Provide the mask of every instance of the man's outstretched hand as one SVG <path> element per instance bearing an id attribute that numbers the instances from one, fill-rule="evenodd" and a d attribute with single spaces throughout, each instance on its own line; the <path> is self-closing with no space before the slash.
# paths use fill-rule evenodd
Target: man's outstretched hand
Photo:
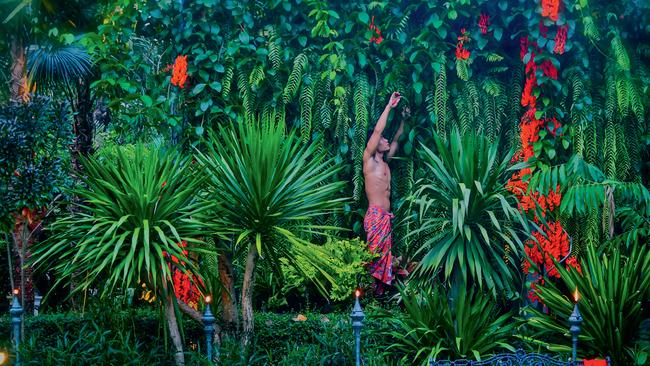
<path id="1" fill-rule="evenodd" d="M 395 108 L 398 104 L 402 97 L 399 92 L 393 92 L 391 96 L 389 101 L 388 104 L 390 108 Z"/>

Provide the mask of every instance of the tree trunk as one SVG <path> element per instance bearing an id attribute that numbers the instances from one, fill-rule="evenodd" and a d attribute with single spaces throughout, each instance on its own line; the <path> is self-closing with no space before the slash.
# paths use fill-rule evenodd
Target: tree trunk
<path id="1" fill-rule="evenodd" d="M 11 39 L 10 51 L 11 53 L 11 73 L 10 96 L 11 100 L 15 102 L 25 102 L 24 98 L 25 94 L 26 78 L 25 67 L 26 69 L 26 57 L 22 39 L 18 36 L 14 35 Z"/>
<path id="2" fill-rule="evenodd" d="M 174 356 L 175 364 L 178 366 L 183 366 L 185 365 L 182 341 L 179 329 L 175 311 L 172 296 L 167 294 L 166 300 L 164 304 L 165 316 L 167 321 L 170 334 L 175 350 Z"/>
<path id="3" fill-rule="evenodd" d="M 239 321 L 235 294 L 234 290 L 233 271 L 231 261 L 225 253 L 219 251 L 218 258 L 218 270 L 222 286 L 221 293 L 221 297 L 223 310 L 222 317 L 226 326 L 226 330 L 229 331 L 238 330 L 239 326 Z"/>
<path id="4" fill-rule="evenodd" d="M 75 136 L 74 141 L 74 146 L 71 152 L 71 160 L 74 172 L 77 176 L 81 175 L 82 167 L 79 163 L 79 157 L 91 155 L 93 151 L 93 135 L 94 131 L 92 119 L 92 103 L 89 84 L 89 80 L 79 79 L 77 87 L 77 95 L 76 100 L 73 104 L 75 110 L 73 130 Z"/>
<path id="5" fill-rule="evenodd" d="M 253 298 L 253 288 L 255 276 L 255 270 L 258 254 L 256 245 L 253 242 L 250 246 L 249 252 L 247 256 L 244 276 L 242 286 L 241 304 L 242 308 L 242 321 L 243 325 L 242 344 L 242 349 L 248 346 L 252 337 L 254 329 Z"/>

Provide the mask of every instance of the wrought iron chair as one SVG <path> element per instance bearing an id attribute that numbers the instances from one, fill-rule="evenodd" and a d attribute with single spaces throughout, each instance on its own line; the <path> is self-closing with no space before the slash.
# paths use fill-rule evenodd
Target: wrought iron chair
<path id="1" fill-rule="evenodd" d="M 481 361 L 467 360 L 443 360 L 439 361 L 429 360 L 429 366 L 583 366 L 584 362 L 581 360 L 576 361 L 564 360 L 557 356 L 552 356 L 544 354 L 532 353 L 526 353 L 523 349 L 519 349 L 514 353 L 504 353 L 495 355 Z M 610 358 L 607 358 L 607 365 L 611 366 Z"/>

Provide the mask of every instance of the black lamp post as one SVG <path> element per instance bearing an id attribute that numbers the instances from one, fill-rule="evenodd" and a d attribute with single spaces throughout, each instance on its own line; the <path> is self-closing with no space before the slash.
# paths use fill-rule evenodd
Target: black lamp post
<path id="1" fill-rule="evenodd" d="M 365 316 L 360 305 L 359 298 L 361 293 L 360 290 L 355 290 L 355 298 L 356 296 L 354 307 L 351 314 L 352 326 L 354 332 L 355 342 L 355 350 L 356 366 L 360 366 L 360 358 L 361 360 L 360 351 L 360 334 L 363 323 Z"/>
<path id="2" fill-rule="evenodd" d="M 211 296 L 206 296 L 205 300 L 206 304 L 206 308 L 204 313 L 202 317 L 202 320 L 204 324 L 204 330 L 206 337 L 206 347 L 207 355 L 208 359 L 212 362 L 212 340 L 214 336 L 214 323 L 216 319 L 212 313 L 210 307 L 211 300 Z"/>
<path id="3" fill-rule="evenodd" d="M 18 299 L 19 290 L 16 288 L 13 292 L 13 302 L 10 311 L 11 321 L 13 329 L 13 340 L 16 357 L 16 361 L 15 365 L 20 366 L 21 364 L 19 349 L 21 337 L 21 318 L 23 313 L 23 309 Z"/>
<path id="4" fill-rule="evenodd" d="M 580 332 L 580 326 L 583 320 L 580 314 L 578 307 L 578 301 L 579 297 L 577 288 L 574 295 L 575 302 L 572 314 L 568 318 L 570 326 L 570 332 L 572 336 L 572 361 L 575 363 L 577 360 L 577 352 L 578 336 Z"/>

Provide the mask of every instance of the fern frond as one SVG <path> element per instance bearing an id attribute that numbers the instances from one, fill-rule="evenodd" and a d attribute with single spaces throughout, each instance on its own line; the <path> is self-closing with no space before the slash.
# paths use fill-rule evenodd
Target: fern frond
<path id="1" fill-rule="evenodd" d="M 397 39 L 406 29 L 409 24 L 410 17 L 411 13 L 409 9 L 401 18 L 399 22 L 396 26 L 392 28 L 389 34 L 389 38 L 392 39 Z"/>
<path id="2" fill-rule="evenodd" d="M 260 65 L 256 65 L 252 70 L 249 76 L 249 82 L 251 86 L 251 87 L 255 88 L 259 87 L 260 83 L 265 79 L 265 74 L 262 66 Z"/>
<path id="3" fill-rule="evenodd" d="M 485 57 L 486 61 L 491 62 L 499 62 L 503 60 L 504 59 L 503 56 L 500 55 L 495 53 L 488 53 Z"/>
<path id="4" fill-rule="evenodd" d="M 348 97 L 350 93 L 350 87 L 346 85 L 345 87 L 337 87 L 338 92 L 335 92 L 335 104 L 336 108 L 335 112 L 336 118 L 335 138 L 339 141 L 347 142 L 347 132 L 349 128 L 349 104 Z"/>
<path id="5" fill-rule="evenodd" d="M 466 60 L 457 59 L 456 61 L 456 65 L 457 75 L 460 79 L 464 81 L 468 81 L 469 80 L 469 76 L 468 63 Z"/>
<path id="6" fill-rule="evenodd" d="M 604 139 L 604 159 L 605 173 L 608 178 L 613 179 L 617 179 L 617 170 L 616 161 L 617 155 L 616 153 L 617 149 L 616 132 L 613 120 L 608 120 L 606 124 Z"/>
<path id="7" fill-rule="evenodd" d="M 600 35 L 598 29 L 598 28 L 595 23 L 593 18 L 590 16 L 585 16 L 587 17 L 583 17 L 584 35 L 588 38 L 593 39 L 591 40 L 596 41 L 600 40 Z"/>
<path id="8" fill-rule="evenodd" d="M 306 55 L 303 52 L 294 59 L 293 68 L 288 80 L 287 84 L 284 89 L 283 96 L 283 101 L 285 105 L 291 102 L 299 88 L 302 77 L 303 70 L 306 68 L 308 60 Z"/>
<path id="9" fill-rule="evenodd" d="M 355 201 L 359 201 L 363 190 L 363 152 L 365 148 L 366 138 L 366 133 L 368 126 L 368 106 L 369 84 L 366 74 L 360 74 L 356 81 L 354 93 L 355 125 L 355 141 L 353 141 L 353 147 L 352 151 L 354 156 L 354 173 L 353 182 L 354 186 L 353 193 L 353 197 Z"/>
<path id="10" fill-rule="evenodd" d="M 435 104 L 436 130 L 437 134 L 446 141 L 447 103 L 447 83 L 445 63 L 445 56 L 441 54 L 441 65 L 443 65 L 435 81 L 435 90 L 434 94 Z"/>
<path id="11" fill-rule="evenodd" d="M 482 86 L 483 90 L 489 95 L 493 97 L 496 97 L 502 94 L 503 87 L 500 81 L 496 79 L 490 78 L 488 78 L 483 81 Z"/>
<path id="12" fill-rule="evenodd" d="M 630 61 L 629 56 L 622 42 L 620 35 L 616 34 L 612 39 L 611 44 L 614 57 L 620 69 L 624 71 L 630 71 Z"/>
<path id="13" fill-rule="evenodd" d="M 234 65 L 231 63 L 229 63 L 226 68 L 221 82 L 222 86 L 222 95 L 225 100 L 228 100 L 230 95 L 233 77 L 234 77 Z"/>
<path id="14" fill-rule="evenodd" d="M 615 124 L 616 143 L 617 141 L 616 149 L 617 157 L 616 155 L 617 165 L 617 178 L 620 180 L 626 180 L 630 172 L 631 166 L 630 157 L 628 153 L 627 145 L 625 142 L 625 137 L 623 125 L 619 124 Z"/>
<path id="15" fill-rule="evenodd" d="M 508 143 L 506 149 L 518 150 L 521 144 L 520 132 L 521 128 L 519 119 L 521 115 L 521 105 L 520 101 L 523 85 L 523 71 L 521 66 L 514 69 L 511 81 L 509 85 L 509 92 L 506 106 L 508 110 L 506 118 L 507 124 L 506 124 L 508 133 L 507 140 Z"/>
<path id="16" fill-rule="evenodd" d="M 301 138 L 304 143 L 306 143 L 310 140 L 311 136 L 312 120 L 312 110 L 314 102 L 314 84 L 310 75 L 307 75 L 303 84 L 300 97 L 301 119 Z"/>
<path id="17" fill-rule="evenodd" d="M 275 36 L 275 32 L 274 29 L 269 37 L 268 46 L 268 57 L 271 62 L 273 71 L 274 70 L 278 72 L 282 64 L 281 49 L 279 43 L 280 39 Z"/>
<path id="18" fill-rule="evenodd" d="M 252 120 L 255 114 L 255 97 L 254 93 L 252 93 L 247 76 L 243 70 L 238 70 L 238 87 L 240 96 L 245 111 L 246 117 Z"/>

